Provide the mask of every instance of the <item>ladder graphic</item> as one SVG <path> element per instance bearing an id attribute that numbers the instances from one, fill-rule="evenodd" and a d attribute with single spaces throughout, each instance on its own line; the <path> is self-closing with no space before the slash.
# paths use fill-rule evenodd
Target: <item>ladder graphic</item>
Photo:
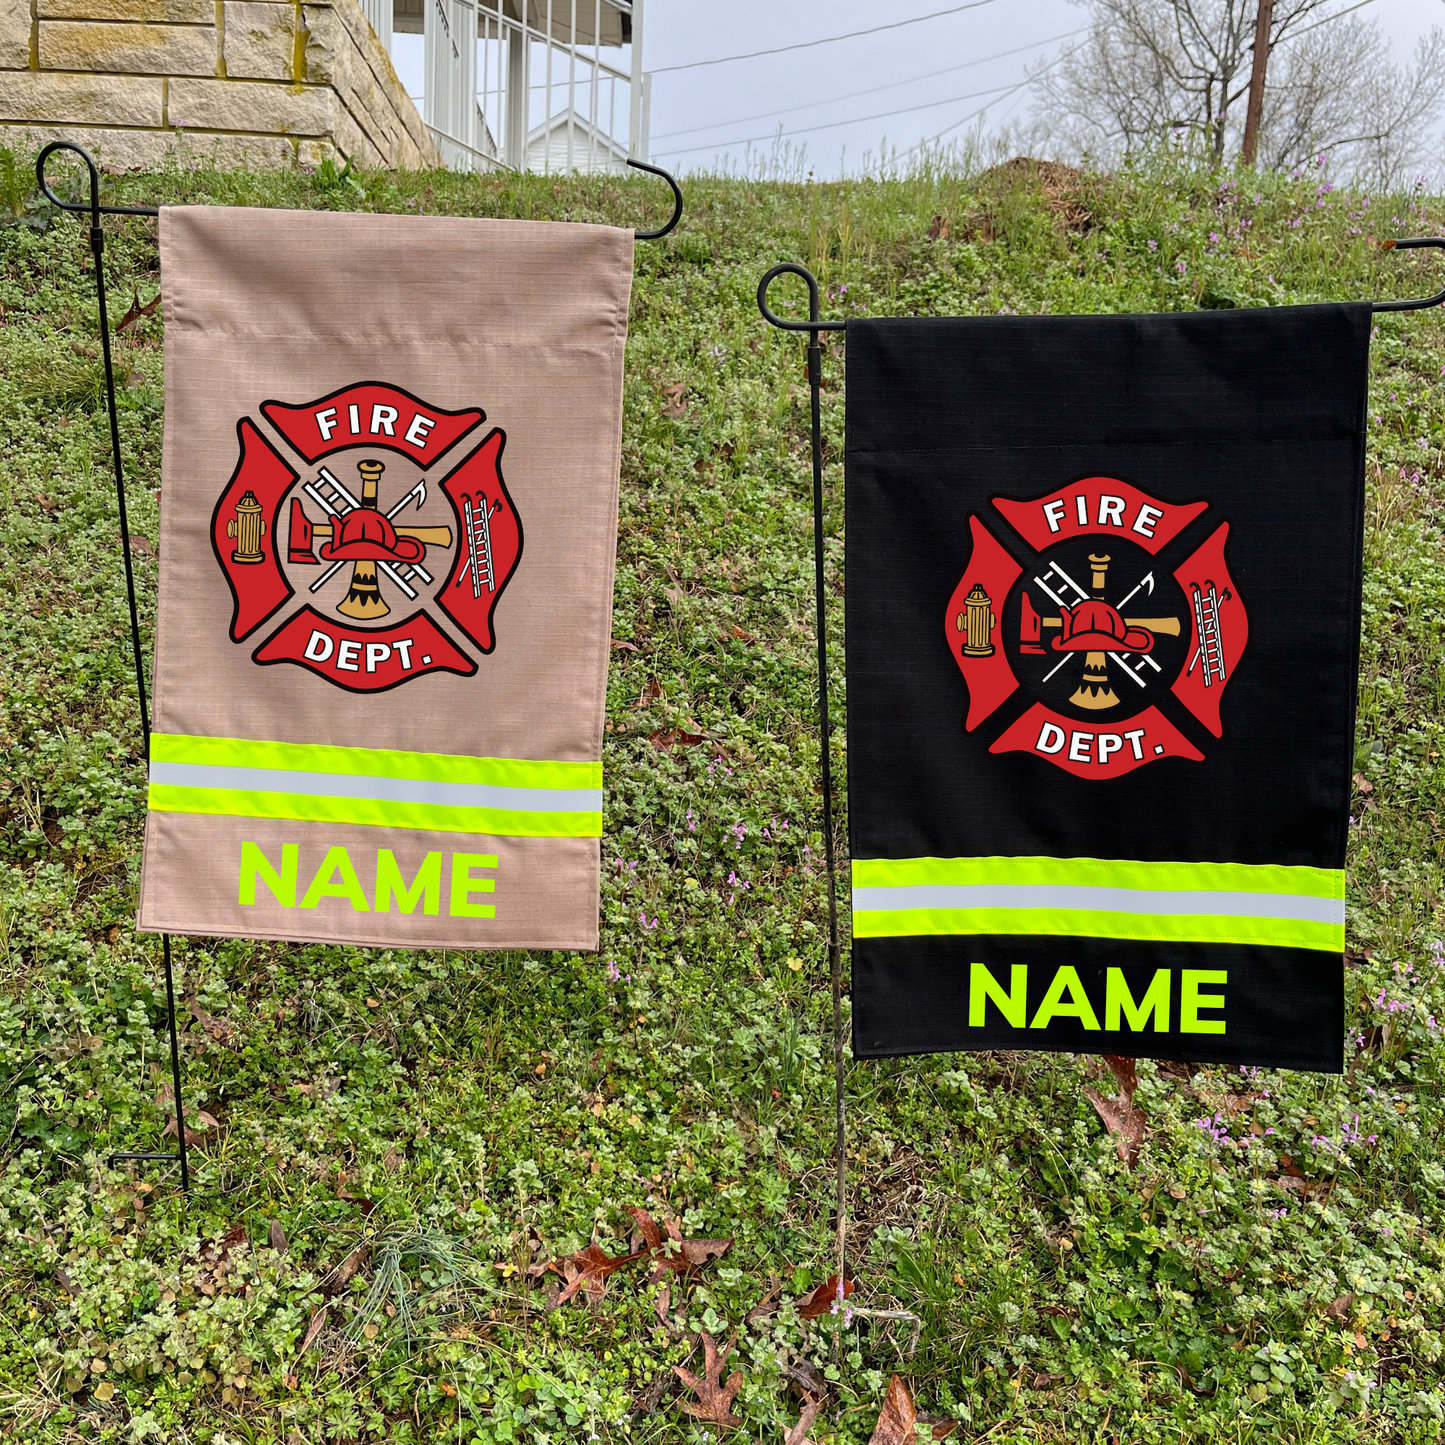
<path id="1" fill-rule="evenodd" d="M 1202 661 L 1202 680 L 1207 689 L 1215 680 L 1222 681 L 1226 679 L 1226 668 L 1222 645 L 1222 635 L 1218 610 L 1221 601 L 1229 599 L 1232 594 L 1227 589 L 1222 599 L 1218 596 L 1214 582 L 1207 580 L 1203 590 L 1198 583 L 1191 583 L 1194 614 L 1199 644 L 1186 672 L 1186 676 L 1192 675 L 1195 666 Z"/>
<path id="2" fill-rule="evenodd" d="M 476 508 L 470 496 L 463 492 L 462 499 L 464 530 L 467 547 L 467 568 L 457 579 L 455 585 L 460 586 L 464 578 L 470 576 L 474 598 L 480 598 L 483 582 L 490 593 L 496 590 L 489 518 L 501 509 L 500 501 L 489 504 L 485 491 L 478 491 Z"/>
<path id="3" fill-rule="evenodd" d="M 330 471 L 326 466 L 320 466 L 316 482 L 306 482 L 304 489 L 328 515 L 337 519 L 358 508 L 361 504 Z"/>

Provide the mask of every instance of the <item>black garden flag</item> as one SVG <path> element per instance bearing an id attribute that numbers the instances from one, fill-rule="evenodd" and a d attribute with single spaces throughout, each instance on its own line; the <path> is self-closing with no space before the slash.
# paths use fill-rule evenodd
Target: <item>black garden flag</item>
<path id="1" fill-rule="evenodd" d="M 1142 316 L 870 320 L 848 323 L 847 636 L 855 1051 L 859 1057 L 998 1047 L 1114 1053 L 1334 1071 L 1342 1068 L 1344 877 L 1358 647 L 1368 304 Z"/>

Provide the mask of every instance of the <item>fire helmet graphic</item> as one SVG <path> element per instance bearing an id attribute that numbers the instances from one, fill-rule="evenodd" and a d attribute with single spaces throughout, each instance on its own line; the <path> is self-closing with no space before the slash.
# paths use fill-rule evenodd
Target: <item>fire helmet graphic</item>
<path id="1" fill-rule="evenodd" d="M 1248 616 L 1224 557 L 1231 524 L 1206 517 L 1208 502 L 1168 503 L 1115 478 L 1087 477 L 1032 499 L 993 498 L 997 519 L 970 516 L 971 555 L 945 611 L 945 638 L 969 690 L 964 730 L 995 729 L 990 753 L 1027 752 L 1084 779 L 1107 781 L 1169 756 L 1202 762 L 1205 755 L 1185 733 L 1187 715 L 1216 738 L 1222 737 L 1221 701 L 1248 642 Z M 1009 708 L 1007 724 L 997 714 L 1022 689 L 1030 706 Z"/>
<path id="2" fill-rule="evenodd" d="M 486 418 L 481 408 L 449 412 L 386 383 L 364 381 L 298 406 L 268 400 L 259 411 L 285 444 L 277 446 L 250 416 L 237 422 L 239 456 L 234 473 L 217 501 L 210 530 L 214 553 L 232 595 L 231 641 L 240 644 L 280 617 L 281 622 L 250 653 L 258 665 L 295 664 L 345 691 L 382 692 L 438 671 L 473 676 L 479 665 L 447 632 L 432 605 L 468 644 L 484 655 L 495 649 L 494 611 L 522 555 L 522 524 L 500 470 L 506 434 L 495 428 L 470 450 L 463 445 Z M 428 475 L 439 462 L 461 457 L 436 483 Z M 396 622 L 393 604 L 412 611 Z"/>

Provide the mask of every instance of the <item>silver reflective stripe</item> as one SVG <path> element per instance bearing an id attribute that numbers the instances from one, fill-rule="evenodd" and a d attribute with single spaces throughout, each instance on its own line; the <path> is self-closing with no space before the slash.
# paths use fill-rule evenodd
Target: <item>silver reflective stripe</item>
<path id="1" fill-rule="evenodd" d="M 424 780 L 164 762 L 153 762 L 150 767 L 150 783 L 169 786 L 329 797 L 361 798 L 385 802 L 512 810 L 522 812 L 601 812 L 602 789 L 535 789 L 476 784 L 458 784 Z"/>
<path id="2" fill-rule="evenodd" d="M 854 911 L 890 911 L 910 909 L 950 909 L 1093 910 L 1136 914 L 1274 918 L 1344 925 L 1345 905 L 1343 900 L 1274 893 L 1203 891 L 1160 891 L 1064 885 L 995 885 L 921 885 L 854 888 L 852 895 Z"/>

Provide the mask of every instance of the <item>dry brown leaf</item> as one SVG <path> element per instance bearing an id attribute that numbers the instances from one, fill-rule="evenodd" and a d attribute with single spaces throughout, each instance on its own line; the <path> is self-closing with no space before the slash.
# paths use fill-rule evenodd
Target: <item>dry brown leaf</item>
<path id="1" fill-rule="evenodd" d="M 608 1257 L 599 1245 L 593 1244 L 569 1257 L 551 1261 L 547 1268 L 562 1276 L 565 1284 L 556 1297 L 554 1307 L 567 1303 L 581 1291 L 585 1290 L 588 1300 L 595 1304 L 604 1297 L 610 1275 L 646 1256 L 646 1251 L 615 1257 Z"/>
<path id="2" fill-rule="evenodd" d="M 187 1126 L 185 1136 L 187 1148 L 199 1148 L 204 1142 L 203 1135 Z M 163 1138 L 168 1137 L 172 1138 L 177 1137 L 177 1126 L 176 1119 L 173 1114 L 163 1132 Z"/>
<path id="3" fill-rule="evenodd" d="M 701 1337 L 704 1349 L 704 1371 L 701 1378 L 681 1366 L 673 1366 L 674 1373 L 698 1395 L 698 1403 L 683 1402 L 682 1409 L 695 1418 L 714 1425 L 721 1433 L 741 1425 L 743 1420 L 729 1412 L 743 1381 L 742 1371 L 735 1371 L 724 1383 L 722 1373 L 733 1346 L 732 1341 L 719 1353 L 711 1336 L 704 1330 Z"/>
<path id="4" fill-rule="evenodd" d="M 813 1445 L 808 1439 L 808 1432 L 816 1420 L 822 1404 L 821 1400 L 811 1397 L 805 1400 L 798 1423 L 788 1430 L 784 1439 L 784 1445 Z"/>
<path id="5" fill-rule="evenodd" d="M 273 1220 L 269 1228 L 268 1241 L 272 1249 L 279 1253 L 285 1253 L 288 1248 L 288 1242 L 283 1228 L 279 1220 Z"/>
<path id="6" fill-rule="evenodd" d="M 1324 1314 L 1328 1317 L 1342 1322 L 1347 1318 L 1354 1299 L 1354 1294 L 1351 1292 L 1338 1297 L 1325 1307 Z"/>
<path id="7" fill-rule="evenodd" d="M 825 1401 L 832 1393 L 830 1384 L 816 1365 L 805 1357 L 798 1356 L 793 1363 L 781 1358 L 779 1364 L 781 1374 L 796 1386 L 805 1400 L 810 1397 Z"/>
<path id="8" fill-rule="evenodd" d="M 915 1445 L 917 1413 L 910 1393 L 899 1376 L 893 1374 L 889 1381 L 885 1401 L 869 1445 Z"/>
<path id="9" fill-rule="evenodd" d="M 670 1286 L 664 1285 L 654 1301 L 654 1310 L 661 1323 L 666 1324 L 671 1308 L 671 1291 Z"/>
<path id="10" fill-rule="evenodd" d="M 653 1285 L 663 1279 L 669 1270 L 681 1276 L 690 1275 L 727 1252 L 734 1241 L 730 1239 L 683 1240 L 680 1226 L 674 1218 L 666 1222 L 666 1241 L 654 1218 L 646 1210 L 633 1206 L 626 1210 L 636 1223 L 654 1267 L 648 1282 Z"/>
<path id="11" fill-rule="evenodd" d="M 159 292 L 151 301 L 143 306 L 139 301 L 138 292 L 133 291 L 133 300 L 123 317 L 116 325 L 114 329 L 116 333 L 124 332 L 143 318 L 148 318 L 154 315 L 161 301 L 161 296 Z"/>
<path id="12" fill-rule="evenodd" d="M 837 1299 L 838 1287 L 838 1277 L 834 1275 L 798 1300 L 798 1311 L 801 1317 L 808 1320 L 813 1320 L 830 1313 Z M 857 1285 L 854 1280 L 845 1278 L 843 1289 L 843 1297 L 845 1301 L 854 1291 Z"/>
<path id="13" fill-rule="evenodd" d="M 199 1271 L 196 1278 L 196 1286 L 204 1296 L 213 1297 L 222 1285 L 231 1263 L 230 1256 L 232 1251 L 250 1242 L 244 1224 L 237 1223 L 230 1227 L 221 1238 L 205 1240 L 200 1247 L 200 1259 L 206 1267 Z"/>
<path id="14" fill-rule="evenodd" d="M 1215 1386 L 1202 1387 L 1195 1381 L 1187 1368 L 1182 1365 L 1177 1365 L 1176 1369 L 1182 1382 L 1196 1395 L 1207 1398 L 1213 1396 L 1216 1390 Z"/>
<path id="15" fill-rule="evenodd" d="M 224 1043 L 234 1034 L 234 1027 L 223 1019 L 208 1014 L 194 1001 L 191 1008 L 192 1015 L 201 1025 L 208 1037 L 214 1041 Z M 148 543 L 142 549 L 139 544 L 146 539 L 137 539 L 137 548 L 149 553 L 151 549 Z"/>
<path id="16" fill-rule="evenodd" d="M 781 1280 L 775 1275 L 770 1275 L 768 1291 L 760 1302 L 749 1311 L 745 1317 L 745 1323 L 751 1324 L 768 1317 L 777 1311 L 778 1306 L 776 1301 L 781 1287 Z"/>
<path id="17" fill-rule="evenodd" d="M 1113 1074 L 1122 1093 L 1131 1103 L 1137 1088 L 1137 1076 L 1136 1061 L 1133 1057 L 1125 1056 L 1103 1055 L 1102 1058 Z"/>
<path id="18" fill-rule="evenodd" d="M 313 1313 L 298 1353 L 298 1360 L 304 1355 L 324 1326 L 329 1312 L 329 1304 L 321 1304 Z"/>
<path id="19" fill-rule="evenodd" d="M 350 1253 L 338 1268 L 326 1287 L 328 1295 L 334 1296 L 343 1292 L 362 1267 L 369 1255 L 370 1244 L 364 1241 Z"/>
<path id="20" fill-rule="evenodd" d="M 635 1408 L 639 1413 L 650 1416 L 656 1411 L 674 1377 L 669 1369 L 664 1367 L 657 1374 L 644 1392 L 638 1397 Z"/>
<path id="21" fill-rule="evenodd" d="M 679 747 L 697 745 L 705 740 L 701 734 L 675 729 L 659 729 L 649 735 L 648 740 L 656 748 L 661 751 L 670 751 Z"/>
<path id="22" fill-rule="evenodd" d="M 1105 1097 L 1090 1086 L 1083 1090 L 1113 1138 L 1121 1161 L 1132 1169 L 1146 1133 L 1147 1119 L 1142 1111 L 1134 1106 L 1133 1099 L 1137 1084 L 1136 1062 L 1132 1057 L 1104 1055 L 1103 1059 L 1113 1074 L 1120 1090 L 1119 1097 Z"/>
<path id="23" fill-rule="evenodd" d="M 1121 1161 L 1131 1168 L 1135 1162 L 1146 1132 L 1147 1118 L 1127 1097 L 1105 1097 L 1089 1086 L 1082 1090 L 1104 1123 L 1108 1132 L 1112 1136 Z"/>

